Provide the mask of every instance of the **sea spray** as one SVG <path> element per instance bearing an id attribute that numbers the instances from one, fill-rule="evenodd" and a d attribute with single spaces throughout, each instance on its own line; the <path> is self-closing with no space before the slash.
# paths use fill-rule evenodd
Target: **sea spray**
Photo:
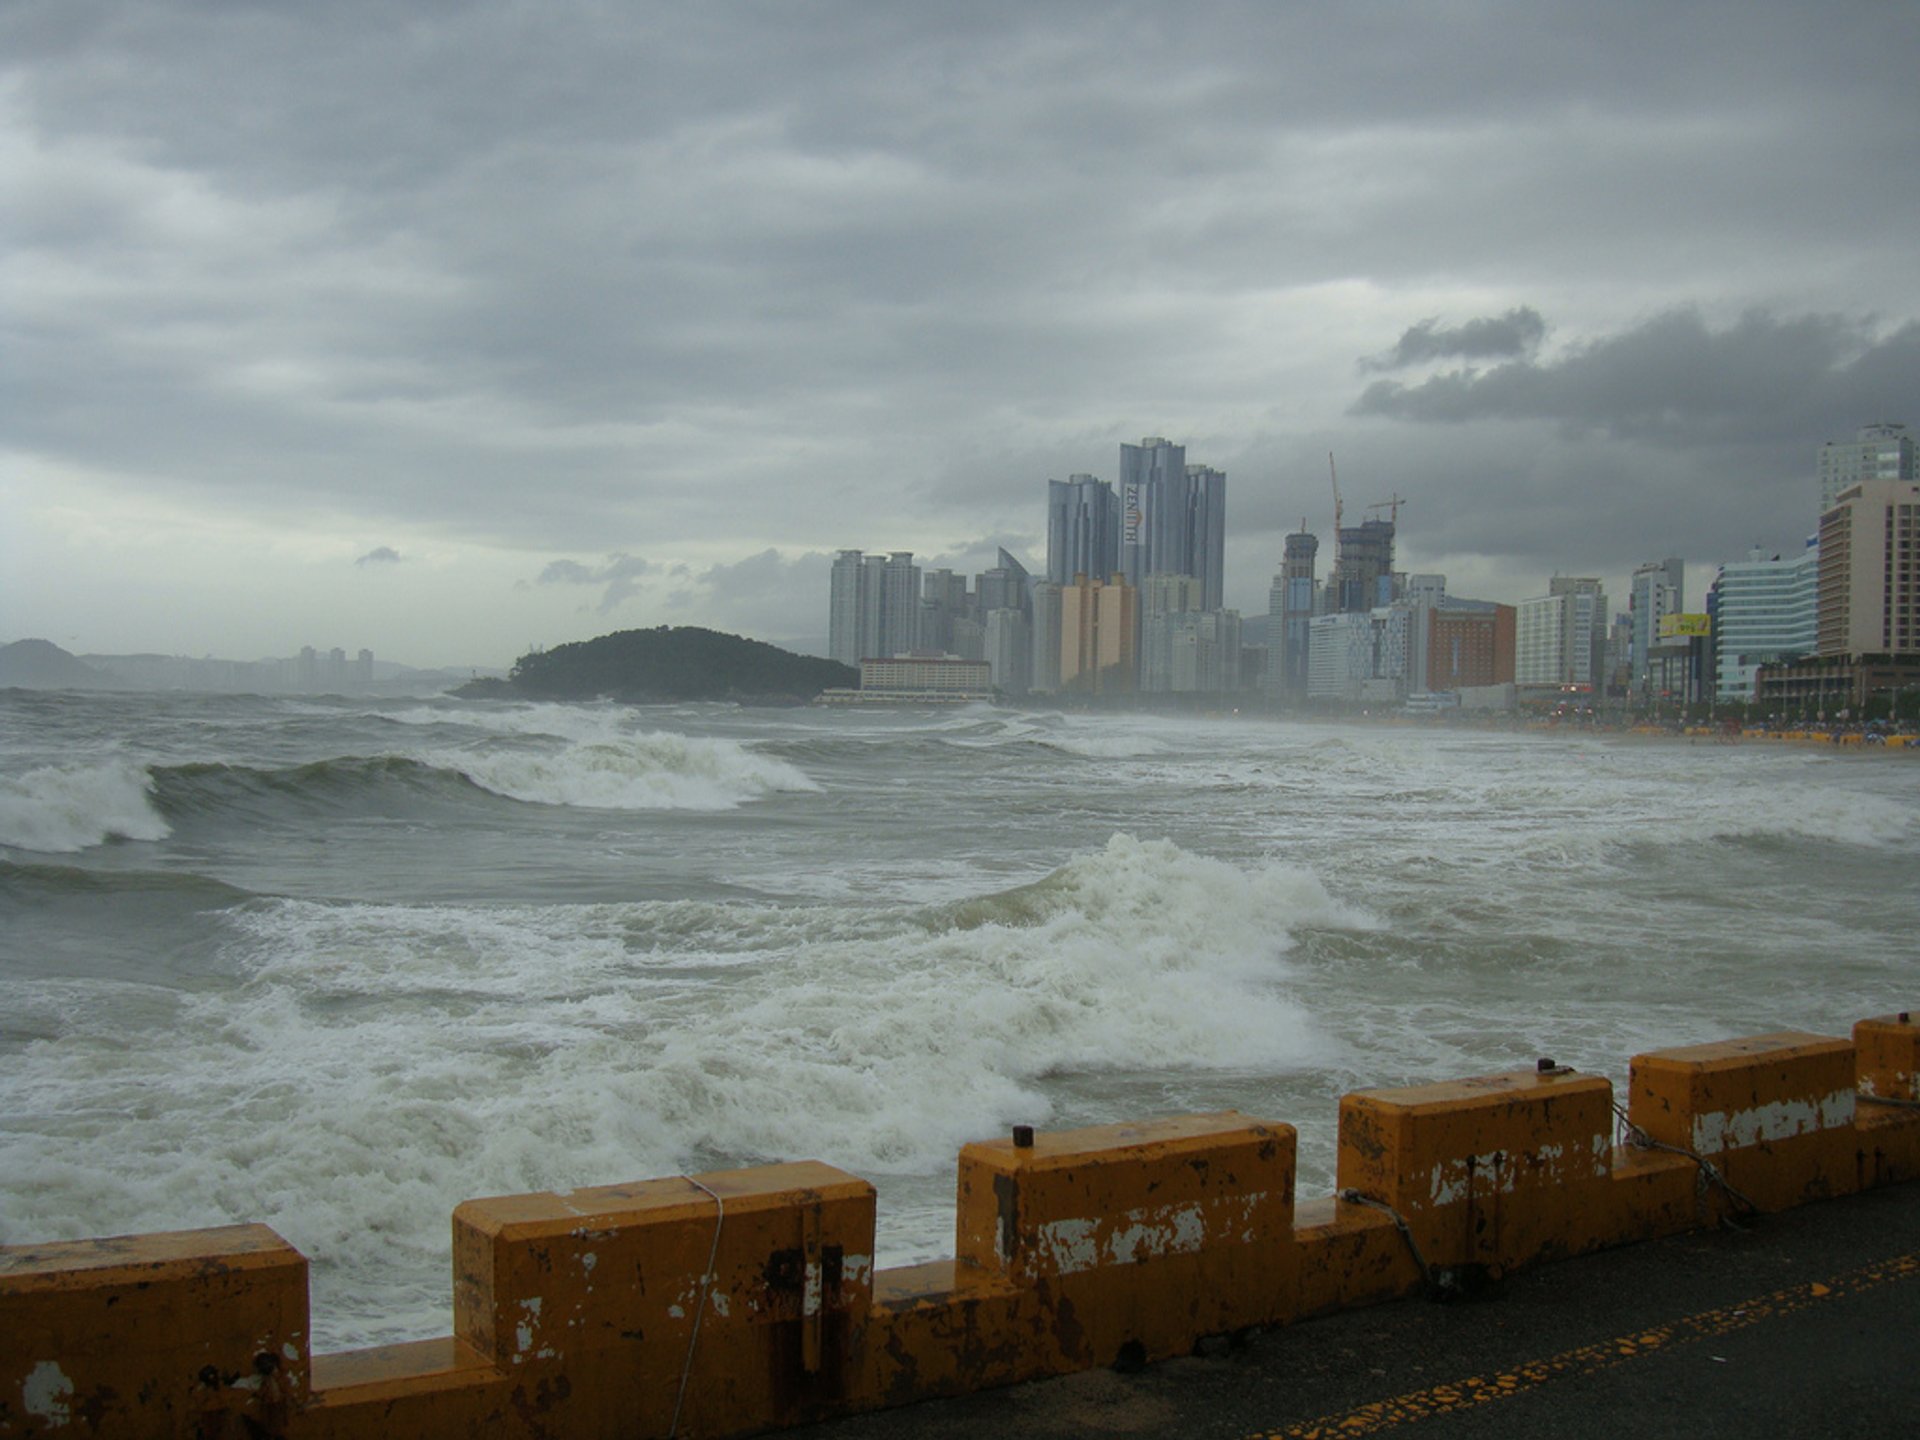
<path id="1" fill-rule="evenodd" d="M 171 830 L 152 805 L 153 780 L 144 767 L 129 760 L 117 759 L 91 764 L 37 767 L 18 775 L 0 775 L 0 845 L 44 853 L 76 853 L 113 839 L 156 841 L 165 839 Z"/>

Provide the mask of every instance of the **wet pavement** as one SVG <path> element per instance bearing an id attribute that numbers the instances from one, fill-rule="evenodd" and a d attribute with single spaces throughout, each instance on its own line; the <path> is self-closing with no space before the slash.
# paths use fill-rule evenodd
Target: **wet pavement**
<path id="1" fill-rule="evenodd" d="M 1511 1275 L 1490 1297 L 1444 1304 L 1412 1299 L 1258 1332 L 1238 1343 L 1210 1342 L 1197 1354 L 1126 1374 L 1102 1370 L 843 1420 L 791 1433 L 815 1440 L 878 1440 L 882 1437 L 1080 1436 L 1287 1437 L 1527 1437 L 1531 1440 L 1623 1440 L 1627 1437 L 1773 1437 L 1920 1436 L 1920 1182 L 1759 1218 L 1748 1230 L 1714 1230 L 1612 1250 Z"/>

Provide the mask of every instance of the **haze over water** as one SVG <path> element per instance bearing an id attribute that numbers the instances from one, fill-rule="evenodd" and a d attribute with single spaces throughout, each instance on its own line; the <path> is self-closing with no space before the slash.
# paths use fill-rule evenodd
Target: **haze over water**
<path id="1" fill-rule="evenodd" d="M 1623 1081 L 1633 1051 L 1784 1028 L 1844 1033 L 1856 1018 L 1912 1005 L 1920 977 L 1911 939 L 1920 921 L 1920 765 L 1905 757 L 1527 734 L 963 710 L 880 712 L 6 693 L 0 704 L 0 1244 L 255 1220 L 271 1224 L 312 1258 L 317 1349 L 445 1333 L 450 1325 L 448 1214 L 461 1199 L 797 1158 L 827 1159 L 879 1185 L 881 1264 L 950 1254 L 954 1151 L 1020 1121 L 1055 1128 L 1230 1106 L 1300 1127 L 1302 1197 L 1331 1190 L 1336 1099 L 1344 1090 L 1529 1067 L 1540 1054 Z"/>

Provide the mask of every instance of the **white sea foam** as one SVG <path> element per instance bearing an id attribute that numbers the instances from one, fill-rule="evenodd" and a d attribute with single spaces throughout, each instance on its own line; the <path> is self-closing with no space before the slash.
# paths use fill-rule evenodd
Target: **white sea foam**
<path id="1" fill-rule="evenodd" d="M 241 987 L 186 997 L 176 1021 L 138 1047 L 121 1045 L 106 1017 L 66 1014 L 59 1039 L 33 1047 L 34 1097 L 9 1095 L 9 1110 L 90 1114 L 85 1144 L 48 1149 L 0 1138 L 0 1165 L 23 1165 L 31 1197 L 0 1223 L 0 1239 L 68 1233 L 72 1206 L 88 1231 L 263 1219 L 317 1258 L 315 1310 L 324 1346 L 443 1330 L 445 1215 L 462 1197 L 607 1182 L 710 1166 L 815 1156 L 874 1175 L 939 1175 L 963 1141 L 1054 1113 L 1046 1085 L 1063 1074 L 1253 1067 L 1279 1072 L 1323 1062 L 1337 1050 L 1287 993 L 1289 930 L 1297 925 L 1367 924 L 1303 872 L 1283 866 L 1238 867 L 1122 835 L 1029 887 L 933 910 L 668 904 L 480 909 L 265 901 L 227 913 Z M 921 1252 L 945 1247 L 943 1219 L 925 1235 L 894 1236 L 894 1245 Z"/>
<path id="2" fill-rule="evenodd" d="M 1680 833 L 1688 838 L 1729 838 L 1773 836 L 1867 846 L 1891 844 L 1911 839 L 1920 825 L 1920 816 L 1903 796 L 1844 791 L 1793 781 L 1782 783 L 1777 775 L 1765 783 L 1754 781 L 1720 787 L 1700 795 L 1679 820 Z"/>
<path id="3" fill-rule="evenodd" d="M 614 741 L 629 729 L 632 710 L 602 702 L 569 704 L 531 703 L 497 707 L 420 705 L 385 713 L 380 717 L 396 724 L 418 727 L 456 726 L 501 736 L 548 736 L 585 743 Z"/>
<path id="4" fill-rule="evenodd" d="M 75 853 L 115 838 L 152 841 L 167 838 L 171 829 L 152 804 L 153 780 L 145 768 L 130 761 L 118 760 L 82 766 L 51 766 L 32 769 L 17 776 L 0 775 L 0 844 L 46 853 Z"/>
<path id="5" fill-rule="evenodd" d="M 435 765 L 457 769 L 479 786 L 512 799 L 535 803 L 613 810 L 725 810 L 775 793 L 813 791 L 820 788 L 796 766 L 725 739 L 656 732 L 570 745 L 557 751 L 490 749 L 481 753 L 439 751 L 427 757 Z"/>

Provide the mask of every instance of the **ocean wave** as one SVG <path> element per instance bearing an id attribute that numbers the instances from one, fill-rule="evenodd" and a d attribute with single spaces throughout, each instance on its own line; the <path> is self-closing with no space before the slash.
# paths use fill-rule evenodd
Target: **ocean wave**
<path id="1" fill-rule="evenodd" d="M 76 853 L 115 839 L 154 841 L 165 839 L 172 831 L 154 804 L 155 780 L 144 767 L 128 760 L 118 759 L 88 765 L 39 767 L 15 776 L 0 775 L 0 845 L 43 853 Z"/>
<path id="2" fill-rule="evenodd" d="M 570 745 L 559 752 L 499 751 L 476 755 L 442 754 L 438 762 L 458 768 L 473 783 L 502 796 L 526 802 L 606 810 L 726 810 L 775 793 L 817 791 L 820 787 L 794 765 L 728 740 L 657 732 L 623 737 L 617 741 Z"/>
<path id="3" fill-rule="evenodd" d="M 0 896 L 7 900 L 28 899 L 39 905 L 59 898 L 78 897 L 89 900 L 119 895 L 169 895 L 207 906 L 235 905 L 254 898 L 252 892 L 205 875 L 188 872 L 141 870 L 98 870 L 58 864 L 18 864 L 0 858 Z"/>
<path id="4" fill-rule="evenodd" d="M 1062 734 L 1036 739 L 1033 743 L 1050 750 L 1089 759 L 1127 759 L 1172 754 L 1175 749 L 1163 740 L 1143 734 L 1103 733 L 1089 730 L 1083 733 Z"/>
<path id="5" fill-rule="evenodd" d="M 1690 811 L 1675 818 L 1675 840 L 1805 840 L 1869 848 L 1911 842 L 1920 831 L 1920 817 L 1907 796 L 1786 784 L 1782 785 L 1744 785 L 1708 795 Z"/>
<path id="6" fill-rule="evenodd" d="M 1051 1077 L 1149 1069 L 1290 1071 L 1322 1062 L 1339 1048 L 1288 991 L 1293 930 L 1311 926 L 1371 928 L 1373 919 L 1335 900 L 1310 873 L 1277 863 L 1246 869 L 1122 834 L 1033 884 L 957 904 L 916 910 L 682 902 L 586 907 L 421 907 L 264 902 L 227 917 L 248 958 L 247 1046 L 285 1055 L 279 1031 L 321 1022 L 331 1031 L 328 1069 L 355 1051 L 371 1070 L 434 1072 L 490 1054 L 498 1068 L 463 1099 L 501 1112 L 493 1134 L 549 1177 L 616 1179 L 633 1168 L 624 1150 L 643 1134 L 652 1165 L 678 1168 L 709 1157 L 733 1164 L 806 1152 L 879 1173 L 923 1173 L 949 1162 L 955 1146 L 1017 1118 L 1046 1120 Z M 411 1059 L 380 1054 L 389 1025 L 414 1037 Z M 505 1181 L 481 1155 L 482 1182 Z"/>
<path id="7" fill-rule="evenodd" d="M 622 737 L 612 742 L 549 745 L 452 747 L 406 755 L 339 756 L 283 768 L 207 762 L 158 767 L 144 780 L 155 831 L 134 838 L 165 838 L 170 822 L 217 814 L 265 821 L 277 814 L 309 815 L 393 806 L 396 801 L 455 804 L 477 791 L 517 802 L 601 810 L 727 810 L 775 793 L 813 791 L 819 788 L 799 767 L 730 741 L 659 733 Z"/>

